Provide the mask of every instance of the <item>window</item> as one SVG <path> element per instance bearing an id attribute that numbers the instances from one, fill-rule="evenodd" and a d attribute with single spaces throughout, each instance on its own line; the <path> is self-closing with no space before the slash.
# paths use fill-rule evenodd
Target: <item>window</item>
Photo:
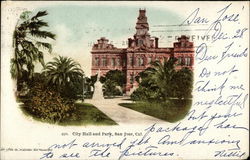
<path id="1" fill-rule="evenodd" d="M 130 57 L 129 60 L 129 65 L 132 66 L 133 66 L 133 57 Z"/>
<path id="2" fill-rule="evenodd" d="M 184 48 L 185 47 L 185 43 L 183 42 L 181 42 L 181 47 Z"/>
<path id="3" fill-rule="evenodd" d="M 138 66 L 143 66 L 144 64 L 144 59 L 140 57 L 138 59 Z"/>
<path id="4" fill-rule="evenodd" d="M 111 66 L 115 66 L 115 58 L 112 58 L 111 61 Z"/>
<path id="5" fill-rule="evenodd" d="M 144 58 L 140 58 L 140 66 L 144 66 Z"/>
<path id="6" fill-rule="evenodd" d="M 164 61 L 167 62 L 168 61 L 168 57 L 164 57 Z"/>
<path id="7" fill-rule="evenodd" d="M 130 74 L 130 84 L 133 84 L 134 80 L 134 78 L 133 74 L 134 73 Z"/>
<path id="8" fill-rule="evenodd" d="M 102 59 L 102 66 L 107 66 L 107 59 L 108 58 L 104 57 Z"/>
<path id="9" fill-rule="evenodd" d="M 141 46 L 143 45 L 143 40 L 139 40 L 138 42 L 140 47 Z"/>
<path id="10" fill-rule="evenodd" d="M 178 64 L 182 64 L 182 58 L 180 57 L 178 57 Z"/>
<path id="11" fill-rule="evenodd" d="M 122 64 L 124 68 L 126 65 L 126 61 L 124 60 L 122 60 Z"/>
<path id="12" fill-rule="evenodd" d="M 152 57 L 148 57 L 147 62 L 149 65 L 152 61 Z"/>
<path id="13" fill-rule="evenodd" d="M 191 66 L 191 58 L 190 57 L 186 57 L 185 60 L 185 65 L 187 66 Z"/>
<path id="14" fill-rule="evenodd" d="M 99 57 L 96 57 L 95 60 L 95 66 L 99 66 Z"/>
<path id="15" fill-rule="evenodd" d="M 117 66 L 120 66 L 121 65 L 121 61 L 119 57 L 117 60 Z"/>
<path id="16" fill-rule="evenodd" d="M 157 57 L 156 56 L 155 61 L 159 61 L 159 58 Z"/>

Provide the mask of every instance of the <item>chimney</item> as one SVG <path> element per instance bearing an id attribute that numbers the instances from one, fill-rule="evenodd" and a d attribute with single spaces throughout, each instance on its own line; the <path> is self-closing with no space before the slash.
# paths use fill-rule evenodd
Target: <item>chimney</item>
<path id="1" fill-rule="evenodd" d="M 159 38 L 155 37 L 155 48 L 158 48 L 158 42 Z"/>

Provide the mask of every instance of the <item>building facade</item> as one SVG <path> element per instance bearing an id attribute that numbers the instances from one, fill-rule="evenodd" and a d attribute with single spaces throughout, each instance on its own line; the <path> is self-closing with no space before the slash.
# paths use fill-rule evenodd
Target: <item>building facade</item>
<path id="1" fill-rule="evenodd" d="M 194 47 L 193 42 L 190 42 L 188 37 L 183 35 L 178 38 L 178 41 L 173 43 L 173 47 L 160 48 L 158 45 L 158 38 L 156 37 L 152 38 L 149 33 L 149 26 L 146 15 L 146 10 L 141 10 L 140 8 L 135 29 L 136 29 L 136 33 L 134 34 L 133 38 L 128 38 L 128 48 L 117 48 L 108 42 L 110 41 L 104 37 L 100 38 L 97 43 L 93 45 L 91 53 L 92 55 L 92 66 L 91 71 L 94 76 L 100 69 L 100 73 L 103 77 L 109 70 L 115 70 L 117 69 L 123 71 L 126 75 L 126 84 L 124 88 L 127 94 L 133 88 L 137 87 L 138 85 L 134 78 L 140 73 L 150 66 L 150 62 L 158 60 L 162 62 L 169 59 L 170 57 L 174 57 L 178 59 L 178 63 L 183 65 L 178 65 L 176 69 L 180 69 L 183 67 L 187 67 L 193 70 L 194 58 Z"/>

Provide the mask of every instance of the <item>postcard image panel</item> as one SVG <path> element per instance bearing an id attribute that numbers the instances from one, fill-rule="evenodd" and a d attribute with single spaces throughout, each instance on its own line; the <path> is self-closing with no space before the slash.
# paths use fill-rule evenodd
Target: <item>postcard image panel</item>
<path id="1" fill-rule="evenodd" d="M 77 159 L 81 160 L 98 159 L 112 160 L 163 159 L 246 159 L 249 155 L 249 2 L 244 1 L 232 2 L 166 2 L 160 1 L 132 2 L 93 2 L 89 1 L 81 2 L 30 2 L 9 1 L 2 3 L 1 14 L 1 126 L 1 159 L 12 160 L 40 160 Z"/>

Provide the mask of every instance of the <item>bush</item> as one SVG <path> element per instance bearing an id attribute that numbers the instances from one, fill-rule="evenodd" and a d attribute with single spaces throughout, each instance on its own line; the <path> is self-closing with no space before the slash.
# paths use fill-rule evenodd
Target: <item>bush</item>
<path id="1" fill-rule="evenodd" d="M 130 98 L 134 101 L 147 101 L 151 102 L 161 100 L 162 98 L 162 96 L 159 90 L 160 89 L 152 90 L 154 89 L 139 86 L 139 88 L 138 88 L 131 94 Z"/>
<path id="2" fill-rule="evenodd" d="M 36 117 L 43 120 L 54 123 L 57 122 L 61 122 L 65 120 L 66 119 L 77 119 L 77 115 L 73 112 L 77 109 L 76 108 L 73 101 L 65 98 L 62 98 L 59 93 L 58 93 L 47 87 L 41 83 L 37 82 L 33 86 L 27 96 L 27 98 L 24 102 L 27 111 L 34 115 Z"/>
<path id="3" fill-rule="evenodd" d="M 101 76 L 100 78 L 100 82 L 103 83 L 104 91 L 104 96 L 110 97 L 115 96 L 120 96 L 124 93 L 123 92 L 120 88 L 121 88 L 125 85 L 126 81 L 126 76 L 124 72 L 119 70 L 111 70 L 107 72 L 105 76 Z"/>
<path id="4" fill-rule="evenodd" d="M 108 79 L 109 80 L 106 80 L 103 86 L 104 88 L 104 96 L 110 97 L 114 96 L 118 96 L 122 95 L 122 92 L 117 88 L 116 83 Z"/>

